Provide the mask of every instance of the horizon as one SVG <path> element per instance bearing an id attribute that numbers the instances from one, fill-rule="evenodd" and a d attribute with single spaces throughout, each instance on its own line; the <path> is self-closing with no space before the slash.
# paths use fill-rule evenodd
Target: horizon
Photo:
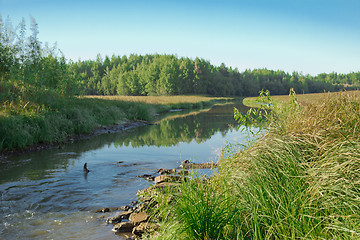
<path id="1" fill-rule="evenodd" d="M 308 0 L 298 1 L 275 0 L 270 2 L 263 0 L 250 1 L 246 0 L 240 1 L 231 0 L 225 1 L 214 0 L 206 1 L 166 1 L 158 0 L 150 2 L 142 0 L 132 2 L 103 0 L 100 4 L 95 1 L 50 1 L 38 0 L 30 2 L 25 0 L 0 0 L 0 13 L 5 21 L 8 15 L 15 27 L 24 17 L 28 29 L 30 24 L 29 16 L 34 17 L 39 27 L 39 40 L 44 43 L 57 43 L 58 48 L 63 52 L 66 59 L 74 61 L 83 60 L 95 60 L 97 55 L 106 56 L 121 56 L 155 54 L 166 54 L 193 59 L 197 57 L 208 61 L 217 67 L 223 63 L 227 66 L 242 72 L 248 69 L 266 69 L 291 73 L 295 71 L 304 75 L 315 75 L 335 72 L 343 74 L 360 71 L 360 48 L 357 42 L 360 37 L 360 17 L 356 12 L 360 7 L 360 2 L 353 0 L 340 1 L 336 0 L 327 1 L 323 0 L 313 1 Z"/>

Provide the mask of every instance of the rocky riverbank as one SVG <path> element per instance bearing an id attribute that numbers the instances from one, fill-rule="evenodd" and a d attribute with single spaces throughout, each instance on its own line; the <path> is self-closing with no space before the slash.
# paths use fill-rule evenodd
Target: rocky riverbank
<path id="1" fill-rule="evenodd" d="M 113 224 L 112 231 L 116 234 L 121 234 L 121 236 L 128 240 L 135 239 L 140 239 L 145 234 L 153 234 L 159 227 L 160 217 L 156 215 L 159 205 L 157 198 L 158 192 L 171 190 L 172 194 L 166 200 L 168 205 L 174 200 L 177 194 L 179 194 L 178 187 L 181 182 L 186 181 L 190 169 L 212 169 L 217 167 L 217 164 L 213 163 L 193 163 L 185 159 L 177 169 L 167 169 L 161 168 L 154 174 L 146 174 L 138 176 L 154 183 L 150 187 L 138 191 L 137 195 L 138 201 L 130 203 L 127 205 L 112 209 L 105 207 L 96 211 L 96 213 L 108 213 L 108 216 L 100 216 L 109 224 Z"/>

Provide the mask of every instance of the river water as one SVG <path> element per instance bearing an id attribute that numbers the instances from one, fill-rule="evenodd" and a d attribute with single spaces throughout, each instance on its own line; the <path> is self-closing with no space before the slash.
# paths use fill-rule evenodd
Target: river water
<path id="1" fill-rule="evenodd" d="M 136 191 L 150 186 L 149 182 L 136 176 L 155 173 L 158 168 L 177 168 L 183 159 L 198 163 L 212 161 L 216 163 L 223 149 L 228 143 L 244 143 L 249 136 L 247 132 L 237 130 L 237 125 L 233 118 L 233 107 L 236 106 L 241 111 L 248 110 L 239 103 L 228 103 L 196 112 L 189 112 L 179 111 L 163 117 L 153 125 L 135 128 L 119 133 L 102 134 L 87 140 L 78 141 L 64 146 L 60 149 L 56 148 L 12 157 L 0 163 L 0 239 L 120 239 L 124 237 L 113 234 L 111 230 L 112 225 L 104 223 L 108 214 L 93 213 L 103 207 L 119 207 L 136 200 Z M 83 172 L 83 166 L 86 161 L 90 171 L 86 176 Z"/>

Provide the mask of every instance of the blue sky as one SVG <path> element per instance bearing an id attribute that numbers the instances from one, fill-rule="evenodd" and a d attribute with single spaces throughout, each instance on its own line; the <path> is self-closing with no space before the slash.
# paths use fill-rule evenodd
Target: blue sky
<path id="1" fill-rule="evenodd" d="M 279 69 L 289 72 L 296 71 L 313 75 L 324 72 L 346 73 L 360 70 L 360 1 L 356 0 L 192 0 L 173 1 L 155 0 L 112 1 L 108 0 L 95 1 L 71 0 L 0 0 L 0 13 L 4 19 L 9 15 L 14 26 L 24 17 L 28 26 L 30 22 L 30 16 L 34 17 L 39 25 L 39 37 L 42 42 L 56 43 L 68 59 L 77 60 L 95 59 L 99 52 L 102 56 L 156 53 L 163 54 L 175 54 L 180 57 L 203 58 L 215 65 L 225 64 L 241 71 L 257 68 Z"/>

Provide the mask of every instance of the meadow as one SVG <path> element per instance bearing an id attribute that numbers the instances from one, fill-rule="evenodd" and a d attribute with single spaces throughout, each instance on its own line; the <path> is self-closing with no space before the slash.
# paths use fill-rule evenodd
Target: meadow
<path id="1" fill-rule="evenodd" d="M 159 212 L 154 213 L 154 218 L 159 217 L 161 224 L 160 232 L 148 238 L 155 239 L 360 239 L 360 133 L 359 129 L 360 117 L 360 100 L 358 94 L 344 92 L 318 95 L 303 96 L 313 101 L 303 104 L 276 104 L 268 118 L 268 126 L 254 142 L 249 143 L 249 147 L 244 150 L 233 148 L 233 155 L 226 159 L 220 159 L 219 173 L 210 179 L 199 176 L 190 179 L 171 192 L 158 191 Z M 161 199 L 169 199 L 169 194 L 172 201 L 161 201 Z M 171 198 L 171 194 L 177 195 Z"/>
<path id="2" fill-rule="evenodd" d="M 332 96 L 337 94 L 337 92 L 325 92 L 321 93 L 317 93 L 301 94 L 296 94 L 297 100 L 300 105 L 315 104 L 322 101 L 329 96 Z M 247 97 L 243 100 L 243 104 L 247 106 L 256 108 L 259 107 L 259 103 L 257 103 L 257 97 Z M 275 95 L 277 96 L 272 96 L 272 100 L 274 104 L 283 103 L 289 103 L 289 96 L 287 95 Z M 348 95 L 352 95 L 360 97 L 360 91 L 346 91 L 347 96 Z"/>

